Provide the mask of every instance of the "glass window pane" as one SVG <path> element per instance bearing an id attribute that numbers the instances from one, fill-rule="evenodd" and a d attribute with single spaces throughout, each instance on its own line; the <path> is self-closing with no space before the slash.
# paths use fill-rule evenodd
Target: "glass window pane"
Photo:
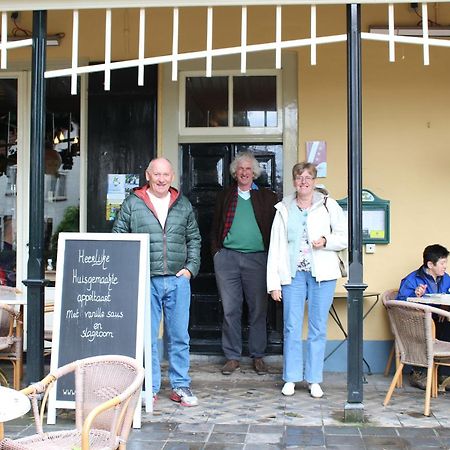
<path id="1" fill-rule="evenodd" d="M 186 127 L 224 127 L 228 126 L 228 77 L 186 77 Z"/>
<path id="2" fill-rule="evenodd" d="M 80 126 L 80 100 L 79 95 L 74 96 L 70 95 L 70 78 L 47 79 L 46 102 L 47 113 L 46 118 L 45 178 L 44 183 L 44 230 L 45 234 L 44 245 L 47 270 L 55 269 L 58 235 L 61 231 L 79 231 L 79 203 L 80 191 L 79 187 L 80 169 L 79 146 Z"/>
<path id="3" fill-rule="evenodd" d="M 17 153 L 17 79 L 0 79 L 0 285 L 16 286 L 16 240 L 17 236 L 16 227 L 17 222 L 16 197 Z"/>
<path id="4" fill-rule="evenodd" d="M 244 127 L 276 127 L 278 119 L 277 114 L 276 87 L 276 76 L 237 76 L 233 78 L 233 104 L 234 108 L 233 115 L 233 125 Z"/>

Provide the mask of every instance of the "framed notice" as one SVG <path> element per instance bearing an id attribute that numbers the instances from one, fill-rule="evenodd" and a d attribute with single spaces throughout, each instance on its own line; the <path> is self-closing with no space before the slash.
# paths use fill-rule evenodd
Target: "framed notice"
<path id="1" fill-rule="evenodd" d="M 58 254 L 56 273 L 54 317 L 51 362 L 51 371 L 75 360 L 93 356 L 113 354 L 125 355 L 136 359 L 139 363 L 143 365 L 144 345 L 147 350 L 145 354 L 151 354 L 151 340 L 150 331 L 144 334 L 144 330 L 150 330 L 149 284 L 149 240 L 147 234 L 81 233 L 59 233 Z M 56 417 L 55 408 L 75 408 L 74 377 L 67 376 L 57 381 L 49 400 L 48 423 L 55 423 Z M 151 358 L 146 358 L 146 385 L 151 387 Z M 140 424 L 141 405 L 139 401 L 135 423 Z M 152 404 L 152 400 L 146 397 L 146 405 Z M 147 316 L 148 323 L 144 329 L 144 320 Z"/>
<path id="2" fill-rule="evenodd" d="M 388 244 L 390 241 L 390 201 L 379 198 L 372 192 L 366 189 L 362 189 L 362 236 L 364 244 L 370 243 L 377 244 Z M 337 200 L 341 207 L 346 211 L 348 207 L 348 198 Z"/>

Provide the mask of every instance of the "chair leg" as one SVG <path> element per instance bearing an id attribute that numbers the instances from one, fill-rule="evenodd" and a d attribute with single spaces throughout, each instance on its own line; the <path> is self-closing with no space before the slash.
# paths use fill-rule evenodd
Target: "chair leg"
<path id="1" fill-rule="evenodd" d="M 383 404 L 386 407 L 390 400 L 397 383 L 398 379 L 400 376 L 402 372 L 404 365 L 404 364 L 400 362 L 395 374 L 393 378 L 385 398 Z"/>
<path id="2" fill-rule="evenodd" d="M 428 366 L 427 375 L 427 381 L 425 394 L 425 398 L 424 415 L 428 417 L 430 414 L 431 395 L 433 379 L 433 365 L 429 367 Z"/>
<path id="3" fill-rule="evenodd" d="M 389 374 L 391 368 L 392 362 L 394 358 L 395 354 L 395 342 L 394 342 L 389 355 L 385 368 L 384 372 L 384 376 L 387 377 Z"/>
<path id="4" fill-rule="evenodd" d="M 8 387 L 9 383 L 7 378 L 4 372 L 0 369 L 0 385 L 3 386 Z"/>
<path id="5" fill-rule="evenodd" d="M 15 390 L 20 390 L 20 369 L 21 371 L 20 365 L 18 361 L 12 361 L 13 367 L 13 385 Z"/>
<path id="6" fill-rule="evenodd" d="M 401 371 L 398 378 L 397 384 L 397 388 L 402 388 L 403 386 L 403 375 L 402 371 Z M 395 359 L 396 361 L 396 367 L 398 370 L 398 368 L 400 364 L 400 358 L 397 354 Z"/>
<path id="7" fill-rule="evenodd" d="M 438 365 L 434 364 L 433 367 L 433 372 L 432 385 L 431 396 L 432 398 L 436 398 L 438 395 Z"/>
<path id="8" fill-rule="evenodd" d="M 400 362 L 400 358 L 399 357 L 396 353 L 395 342 L 394 342 L 385 367 L 384 375 L 386 378 L 389 374 L 394 357 L 395 355 L 395 359 L 396 369 L 398 368 Z M 402 373 L 401 373 L 398 379 L 396 387 L 398 388 L 402 388 L 403 386 L 403 378 Z"/>

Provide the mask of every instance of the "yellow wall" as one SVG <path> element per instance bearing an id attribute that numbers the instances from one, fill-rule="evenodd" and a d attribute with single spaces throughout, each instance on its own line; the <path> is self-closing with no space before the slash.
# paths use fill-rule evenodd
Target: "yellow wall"
<path id="1" fill-rule="evenodd" d="M 440 243 L 450 248 L 450 211 L 448 207 L 450 155 L 448 138 L 450 110 L 450 49 L 430 48 L 430 66 L 424 66 L 421 46 L 396 45 L 396 63 L 388 63 L 388 44 L 364 41 L 362 47 L 363 72 L 363 185 L 380 197 L 391 200 L 391 244 L 377 245 L 375 255 L 364 255 L 365 273 L 364 279 L 370 291 L 379 291 L 398 286 L 400 278 L 420 265 L 422 249 L 429 243 Z M 328 143 L 328 177 L 323 181 L 335 199 L 345 197 L 347 190 L 347 130 L 346 43 L 319 45 L 316 66 L 310 66 L 310 47 L 299 48 L 298 53 L 299 124 L 299 156 L 304 157 L 305 141 L 321 139 Z M 113 10 L 113 60 L 137 57 L 138 10 Z M 104 53 L 104 11 L 80 12 L 80 61 L 102 61 Z M 146 56 L 170 54 L 172 45 L 172 11 L 168 9 L 148 10 Z M 180 52 L 204 48 L 206 37 L 205 8 L 180 9 Z M 214 47 L 240 45 L 240 8 L 215 8 L 214 33 Z M 48 58 L 52 65 L 70 60 L 71 42 L 71 12 L 48 12 L 48 33 L 65 32 L 66 36 L 60 48 L 48 48 Z M 249 8 L 249 44 L 274 40 L 275 9 L 271 7 Z M 309 33 L 309 7 L 283 7 L 283 39 L 307 37 Z M 318 35 L 346 33 L 346 6 L 322 6 L 317 9 Z M 365 324 L 365 339 L 390 339 L 384 309 L 380 303 Z M 367 31 L 370 24 L 387 24 L 387 5 L 362 7 L 362 30 Z M 396 23 L 402 25 L 416 25 L 420 20 L 407 4 L 396 5 Z M 450 23 L 450 4 L 437 4 L 429 10 L 430 19 L 440 23 Z M 30 60 L 30 49 L 9 51 L 9 63 Z M 31 14 L 22 14 L 19 25 L 31 29 Z M 338 338 L 340 333 L 331 322 L 329 338 Z M 345 318 L 345 305 L 343 301 L 338 307 L 341 316 Z"/>
<path id="2" fill-rule="evenodd" d="M 388 59 L 388 45 L 384 43 L 364 41 L 362 46 L 363 114 L 363 186 L 381 197 L 391 201 L 391 244 L 377 245 L 375 254 L 364 255 L 365 281 L 370 291 L 382 291 L 391 287 L 397 287 L 401 278 L 420 265 L 423 247 L 431 243 L 440 243 L 450 249 L 448 196 L 450 191 L 450 148 L 448 136 L 450 109 L 450 88 L 448 76 L 450 68 L 450 49 L 430 48 L 430 66 L 424 66 L 422 47 L 404 44 L 396 46 L 396 62 L 390 63 Z M 319 139 L 328 141 L 328 177 L 323 181 L 336 199 L 346 196 L 347 173 L 346 88 L 346 43 L 319 47 L 317 66 L 310 66 L 309 48 L 299 50 L 299 140 L 300 152 L 304 152 L 305 141 Z M 365 324 L 365 339 L 382 339 L 390 336 L 382 307 L 378 304 L 378 314 L 371 313 Z M 362 30 L 367 30 L 367 25 L 387 23 L 380 14 L 367 15 L 363 7 Z M 369 7 L 374 13 L 385 12 L 385 7 Z M 341 316 L 345 316 L 345 308 L 339 308 Z M 330 16 L 330 28 L 335 20 Z M 406 11 L 408 17 L 407 4 L 402 7 Z M 442 22 L 448 23 L 448 16 Z M 405 19 L 404 24 L 412 24 Z"/>

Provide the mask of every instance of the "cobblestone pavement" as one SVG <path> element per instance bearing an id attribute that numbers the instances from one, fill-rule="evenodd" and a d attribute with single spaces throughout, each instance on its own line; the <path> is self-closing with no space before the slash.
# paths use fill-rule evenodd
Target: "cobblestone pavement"
<path id="1" fill-rule="evenodd" d="M 193 391 L 199 397 L 199 406 L 190 408 L 183 407 L 169 400 L 170 388 L 164 383 L 152 414 L 143 412 L 141 429 L 132 430 L 127 450 L 156 449 L 278 449 L 282 448 L 315 449 L 450 449 L 450 422 L 449 393 L 440 393 L 438 399 L 432 399 L 430 417 L 423 416 L 424 391 L 409 386 L 405 379 L 404 387 L 395 391 L 389 405 L 385 408 L 382 404 L 391 379 L 378 374 L 366 376 L 367 382 L 364 386 L 364 423 L 351 424 L 343 422 L 344 408 L 347 398 L 346 373 L 326 373 L 322 386 L 326 395 L 320 399 L 310 398 L 306 384 L 298 383 L 295 395 L 291 397 L 281 396 L 282 381 L 280 363 L 269 360 L 270 369 L 267 375 L 259 376 L 254 373 L 249 360 L 242 362 L 240 371 L 226 377 L 220 373 L 221 361 L 194 361 L 191 370 Z M 6 435 L 13 437 L 34 432 L 31 420 L 28 416 L 5 424 Z M 60 411 L 56 427 L 61 427 L 72 420 L 72 412 Z"/>

